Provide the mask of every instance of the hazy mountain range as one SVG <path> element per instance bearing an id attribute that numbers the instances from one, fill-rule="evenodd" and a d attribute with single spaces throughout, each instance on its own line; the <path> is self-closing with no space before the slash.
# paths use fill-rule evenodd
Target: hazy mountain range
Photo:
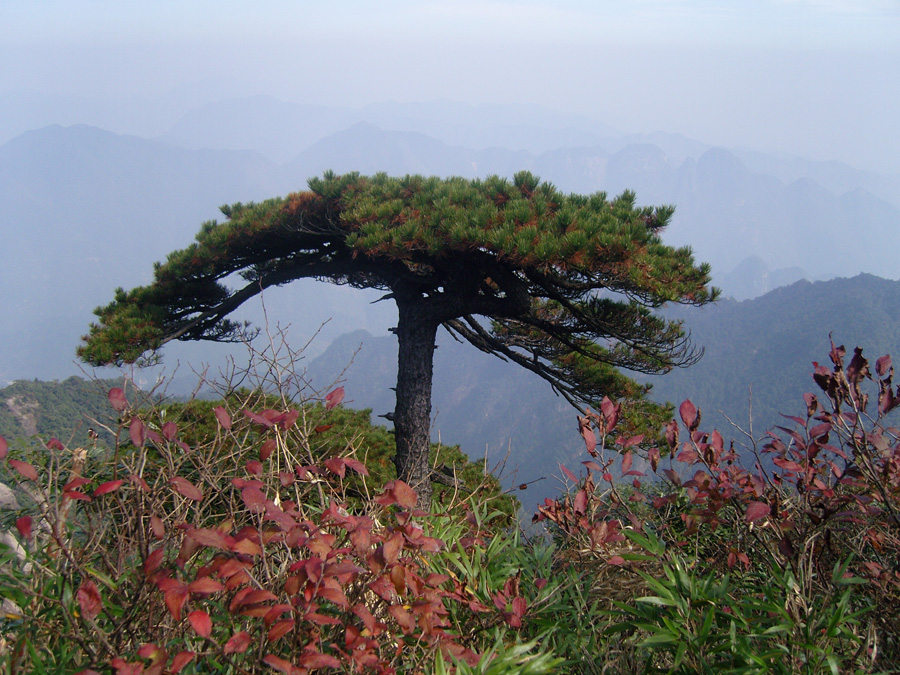
<path id="1" fill-rule="evenodd" d="M 696 346 L 705 349 L 704 357 L 694 366 L 643 380 L 653 382 L 652 399 L 676 405 L 688 398 L 703 411 L 703 430 L 720 429 L 725 437 L 745 444 L 748 438 L 737 427 L 763 440 L 766 431 L 788 423 L 782 415 L 804 415 L 803 393 L 812 391 L 825 398 L 813 381 L 813 360 L 829 367 L 829 336 L 850 353 L 859 345 L 871 363 L 886 353 L 900 360 L 900 283 L 868 275 L 859 276 L 818 282 L 800 281 L 749 301 L 725 300 L 703 308 L 680 308 L 670 313 L 684 321 Z M 433 437 L 449 444 L 459 444 L 472 459 L 487 455 L 491 467 L 507 458 L 504 473 L 509 485 L 548 477 L 519 496 L 527 508 L 558 490 L 559 462 L 576 471 L 587 456 L 577 430 L 576 411 L 536 375 L 456 341 L 442 331 L 435 357 Z M 313 381 L 328 382 L 343 376 L 350 406 L 373 409 L 373 422 L 385 424 L 377 417 L 393 410 L 396 375 L 397 342 L 394 336 L 374 336 L 359 330 L 336 339 L 324 353 L 309 362 L 306 375 Z"/>
<path id="2" fill-rule="evenodd" d="M 641 203 L 676 203 L 676 216 L 666 236 L 671 243 L 692 245 L 699 259 L 713 264 L 715 280 L 728 295 L 745 299 L 800 278 L 826 278 L 868 272 L 893 279 L 900 213 L 897 182 L 843 165 L 716 148 L 672 134 L 626 136 L 583 117 L 560 114 L 532 106 L 469 106 L 448 102 L 378 105 L 356 110 L 284 103 L 267 97 L 248 97 L 195 108 L 152 137 L 116 134 L 91 125 L 47 126 L 18 134 L 0 146 L 0 230 L 5 235 L 0 257 L 4 312 L 0 315 L 0 381 L 26 377 L 61 378 L 78 371 L 72 363 L 73 348 L 92 318 L 91 309 L 110 300 L 115 286 L 129 287 L 150 281 L 153 262 L 188 244 L 202 221 L 216 217 L 219 204 L 260 199 L 305 187 L 306 179 L 325 170 L 480 176 L 528 169 L 570 192 L 635 190 Z M 392 308 L 369 305 L 374 296 L 313 283 L 290 286 L 267 295 L 268 314 L 306 338 L 324 321 L 333 317 L 318 348 L 340 333 L 361 327 L 380 334 L 391 324 Z M 28 117 L 46 121 L 51 103 L 26 98 L 0 101 L 9 118 L 2 130 L 9 134 Z M 114 120 L 82 100 L 67 108 L 54 101 L 60 119 Z M 181 347 L 170 351 L 188 356 L 219 352 Z M 146 106 L 148 118 L 156 110 L 157 132 L 165 107 Z M 154 128 L 134 114 L 132 127 Z M 246 315 L 257 320 L 261 313 L 255 306 Z"/>
<path id="3" fill-rule="evenodd" d="M 805 408 L 801 396 L 806 391 L 819 392 L 812 379 L 813 360 L 828 365 L 829 335 L 850 352 L 859 345 L 871 362 L 886 353 L 900 359 L 900 282 L 862 275 L 813 283 L 801 281 L 748 301 L 725 300 L 701 309 L 687 307 L 671 313 L 684 319 L 696 345 L 706 350 L 700 364 L 653 379 L 652 398 L 677 404 L 688 397 L 703 411 L 703 430 L 720 429 L 727 439 L 746 444 L 746 434 L 731 426 L 730 420 L 759 440 L 774 426 L 789 424 L 781 414 L 802 415 Z M 487 457 L 490 468 L 499 468 L 507 486 L 534 481 L 525 492 L 517 492 L 528 514 L 545 497 L 559 493 L 560 462 L 576 472 L 587 457 L 576 423 L 576 411 L 554 393 L 546 382 L 531 373 L 458 342 L 441 332 L 436 356 L 433 407 L 433 439 L 459 445 L 473 460 Z M 394 409 L 397 349 L 396 337 L 357 330 L 338 337 L 318 356 L 307 355 L 297 366 L 306 380 L 321 389 L 340 379 L 346 391 L 345 406 L 372 409 L 372 423 L 390 426 L 382 417 Z M 56 383 L 18 382 L 0 391 L 0 431 L 10 440 L 39 431 L 67 438 L 84 438 L 86 418 L 103 419 L 109 412 L 106 392 L 110 383 L 89 383 L 72 378 Z M 197 383 L 197 376 L 184 375 L 169 387 L 168 394 L 190 391 Z M 41 404 L 26 391 L 53 405 Z"/>
<path id="4" fill-rule="evenodd" d="M 262 199 L 304 187 L 307 179 L 325 170 L 477 176 L 528 169 L 570 192 L 636 190 L 639 203 L 675 203 L 677 215 L 665 236 L 670 243 L 693 246 L 698 259 L 711 262 L 715 281 L 730 298 L 697 313 L 679 314 L 708 354 L 698 366 L 663 377 L 654 387 L 659 399 L 677 401 L 690 395 L 709 414 L 720 408 L 737 421 L 745 420 L 751 386 L 755 420 L 770 420 L 807 387 L 810 360 L 827 360 L 827 336 L 874 351 L 895 349 L 898 283 L 868 276 L 810 284 L 807 280 L 867 274 L 896 279 L 895 251 L 900 243 L 900 179 L 858 170 L 843 164 L 714 147 L 674 134 L 625 135 L 582 116 L 565 115 L 534 106 L 470 106 L 447 102 L 373 105 L 360 109 L 291 104 L 266 97 L 245 97 L 178 111 L 191 94 L 183 91 L 181 99 L 121 102 L 118 108 L 100 102 L 23 96 L 0 98 L 0 230 L 4 234 L 0 255 L 0 381 L 21 378 L 62 379 L 78 371 L 73 350 L 92 319 L 91 309 L 112 299 L 113 289 L 150 282 L 153 262 L 190 243 L 201 222 L 218 216 L 219 204 Z M 445 339 L 436 353 L 435 433 L 448 442 L 462 444 L 471 457 L 487 452 L 493 462 L 509 449 L 522 481 L 555 470 L 555 461 L 578 462 L 582 450 L 570 409 L 538 378 Z M 259 303 L 245 309 L 241 317 L 286 327 L 293 345 L 302 344 L 327 323 L 306 354 L 310 378 L 328 381 L 342 371 L 362 344 L 347 374 L 348 399 L 379 414 L 392 410 L 396 343 L 386 330 L 396 319 L 391 303 L 373 303 L 379 295 L 309 281 L 265 293 L 265 317 Z M 181 344 L 165 348 L 166 365 L 207 362 L 215 371 L 235 349 L 217 345 Z M 769 378 L 793 382 L 793 389 L 778 389 Z"/>

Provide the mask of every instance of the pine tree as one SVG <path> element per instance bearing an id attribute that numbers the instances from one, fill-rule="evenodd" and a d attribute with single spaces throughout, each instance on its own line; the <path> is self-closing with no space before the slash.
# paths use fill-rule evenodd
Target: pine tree
<path id="1" fill-rule="evenodd" d="M 326 174 L 309 182 L 309 190 L 255 204 L 222 207 L 227 222 L 205 222 L 191 247 L 171 253 L 164 264 L 156 263 L 154 283 L 127 292 L 119 288 L 112 303 L 95 311 L 101 321 L 92 325 L 77 354 L 94 365 L 133 362 L 171 340 L 235 340 L 243 337 L 247 328 L 226 318 L 241 304 L 267 288 L 302 278 L 315 278 L 355 287 L 382 289 L 397 304 L 399 352 L 394 418 L 397 474 L 425 495 L 430 494 L 428 458 L 433 354 L 439 326 L 484 351 L 513 362 L 547 379 L 558 393 L 577 406 L 609 397 L 639 397 L 645 392 L 616 368 L 654 374 L 691 363 L 698 357 L 679 324 L 665 321 L 652 311 L 669 302 L 700 305 L 714 299 L 707 265 L 695 265 L 690 249 L 664 245 L 659 235 L 673 213 L 672 207 L 637 207 L 631 191 L 609 201 L 605 193 L 567 195 L 524 171 L 511 181 L 497 177 L 475 180 L 415 176 L 395 177 Z M 247 284 L 236 290 L 225 285 L 223 279 L 237 272 Z"/>

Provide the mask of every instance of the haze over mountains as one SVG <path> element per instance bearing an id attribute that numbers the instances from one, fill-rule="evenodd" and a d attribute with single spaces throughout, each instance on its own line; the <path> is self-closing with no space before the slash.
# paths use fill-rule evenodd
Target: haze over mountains
<path id="1" fill-rule="evenodd" d="M 190 95 L 183 91 L 180 99 L 115 103 L 30 96 L 0 96 L 0 232 L 0 277 L 4 310 L 0 315 L 0 381 L 23 378 L 60 379 L 79 372 L 73 350 L 92 319 L 93 307 L 110 302 L 115 286 L 131 287 L 151 281 L 152 263 L 189 244 L 202 221 L 218 217 L 220 204 L 263 199 L 305 187 L 306 180 L 327 170 L 477 176 L 529 170 L 567 191 L 617 193 L 632 188 L 641 204 L 675 203 L 676 215 L 664 238 L 670 243 L 692 246 L 698 259 L 712 263 L 715 283 L 734 299 L 686 320 L 696 339 L 712 340 L 727 327 L 745 326 L 742 335 L 752 336 L 761 324 L 784 326 L 785 316 L 773 320 L 777 307 L 812 302 L 801 285 L 750 303 L 737 303 L 798 281 L 854 276 L 862 272 L 894 280 L 900 232 L 900 177 L 879 175 L 842 164 L 714 147 L 674 134 L 625 135 L 590 119 L 526 105 L 471 106 L 445 101 L 416 104 L 377 104 L 358 109 L 288 103 L 260 95 L 183 108 Z M 480 355 L 445 344 L 438 352 L 436 404 L 440 431 L 476 455 L 489 446 L 494 457 L 504 442 L 520 444 L 550 423 L 560 444 L 567 448 L 571 413 L 538 381 L 528 383 Z M 394 365 L 388 357 L 395 311 L 389 303 L 373 303 L 380 294 L 307 281 L 268 291 L 264 297 L 270 324 L 289 325 L 292 343 L 301 345 L 328 321 L 308 352 L 310 359 L 327 350 L 313 370 L 325 377 L 365 339 L 361 332 L 335 340 L 351 331 L 366 330 L 381 356 L 354 380 L 356 402 L 387 413 Z M 714 379 L 716 369 L 732 368 L 738 353 L 721 358 L 711 351 L 699 367 L 656 384 L 662 398 L 671 398 L 695 384 L 694 371 Z M 166 366 L 185 361 L 221 364 L 234 349 L 216 345 L 167 345 Z M 833 326 L 827 304 L 817 304 L 820 321 L 791 327 L 821 344 Z M 265 319 L 258 303 L 240 314 L 258 324 Z M 530 405 L 557 419 L 514 416 Z M 453 385 L 441 388 L 442 367 L 456 373 Z M 709 403 L 734 393 L 709 389 Z M 531 445 L 520 452 L 539 456 L 546 449 Z M 782 340 L 797 342 L 790 330 L 778 330 Z M 836 284 L 821 293 L 844 293 L 842 282 Z M 775 361 L 756 361 L 754 368 L 770 368 Z M 733 337 L 734 350 L 748 345 Z"/>
<path id="2" fill-rule="evenodd" d="M 357 110 L 285 103 L 268 97 L 249 97 L 193 108 L 155 138 L 121 135 L 89 125 L 49 126 L 23 132 L 0 145 L 0 223 L 6 243 L 0 254 L 0 279 L 6 292 L 0 328 L 0 379 L 64 377 L 75 372 L 71 351 L 90 320 L 93 307 L 108 302 L 115 286 L 131 287 L 151 280 L 152 262 L 189 243 L 203 220 L 216 217 L 219 204 L 262 199 L 304 187 L 307 179 L 326 170 L 477 176 L 528 169 L 570 192 L 636 190 L 639 203 L 676 203 L 676 216 L 665 237 L 673 244 L 693 246 L 698 258 L 713 264 L 715 279 L 729 295 L 745 299 L 800 278 L 825 278 L 866 272 L 894 278 L 900 193 L 892 179 L 839 164 L 715 148 L 675 135 L 626 136 L 581 116 L 559 114 L 533 106 L 471 106 L 447 102 L 373 105 Z M 391 308 L 368 305 L 374 296 L 317 284 L 299 285 L 269 294 L 277 320 L 303 326 L 302 336 L 312 335 L 311 328 L 334 316 L 327 338 L 358 327 L 381 332 L 390 324 Z M 11 115 L 2 131 L 15 134 L 14 122 L 49 118 L 48 103 L 24 98 L 21 103 L 5 99 L 0 107 Z M 71 108 L 94 120 L 99 113 L 83 101 Z M 71 120 L 72 112 L 53 101 L 62 119 Z"/>

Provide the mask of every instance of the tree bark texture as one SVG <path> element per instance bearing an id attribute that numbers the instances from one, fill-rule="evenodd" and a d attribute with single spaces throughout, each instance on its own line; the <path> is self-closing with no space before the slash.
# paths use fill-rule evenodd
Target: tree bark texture
<path id="1" fill-rule="evenodd" d="M 394 417 L 396 444 L 396 455 L 394 460 L 398 476 L 418 492 L 418 507 L 426 509 L 430 507 L 431 491 L 429 452 L 430 448 L 430 425 L 433 363 L 436 335 L 439 323 L 430 313 L 426 303 L 421 299 L 403 302 L 398 298 L 399 317 L 396 332 L 399 342 L 398 371 Z"/>

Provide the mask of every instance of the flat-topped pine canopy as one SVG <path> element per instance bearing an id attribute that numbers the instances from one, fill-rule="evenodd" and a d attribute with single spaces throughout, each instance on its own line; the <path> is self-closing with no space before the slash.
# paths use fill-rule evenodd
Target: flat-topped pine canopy
<path id="1" fill-rule="evenodd" d="M 512 181 L 494 176 L 482 179 L 328 173 L 309 181 L 309 190 L 255 204 L 236 204 L 222 209 L 227 221 L 204 223 L 194 243 L 155 265 L 154 283 L 128 291 L 117 289 L 113 303 L 95 310 L 100 322 L 93 324 L 77 354 L 92 365 L 133 362 L 171 340 L 243 340 L 249 327 L 227 319 L 236 308 L 265 289 L 305 277 L 382 291 L 397 304 L 399 352 L 394 420 L 398 477 L 430 496 L 428 457 L 433 355 L 438 326 L 482 349 L 537 373 L 575 406 L 594 403 L 604 396 L 640 398 L 646 391 L 616 369 L 656 373 L 692 363 L 698 356 L 680 326 L 652 313 L 667 302 L 701 305 L 715 299 L 707 265 L 695 264 L 691 250 L 664 245 L 659 235 L 671 218 L 673 207 L 637 207 L 631 191 L 609 200 L 605 193 L 567 195 L 527 172 L 517 173 Z M 237 275 L 246 283 L 235 289 L 224 283 Z"/>

